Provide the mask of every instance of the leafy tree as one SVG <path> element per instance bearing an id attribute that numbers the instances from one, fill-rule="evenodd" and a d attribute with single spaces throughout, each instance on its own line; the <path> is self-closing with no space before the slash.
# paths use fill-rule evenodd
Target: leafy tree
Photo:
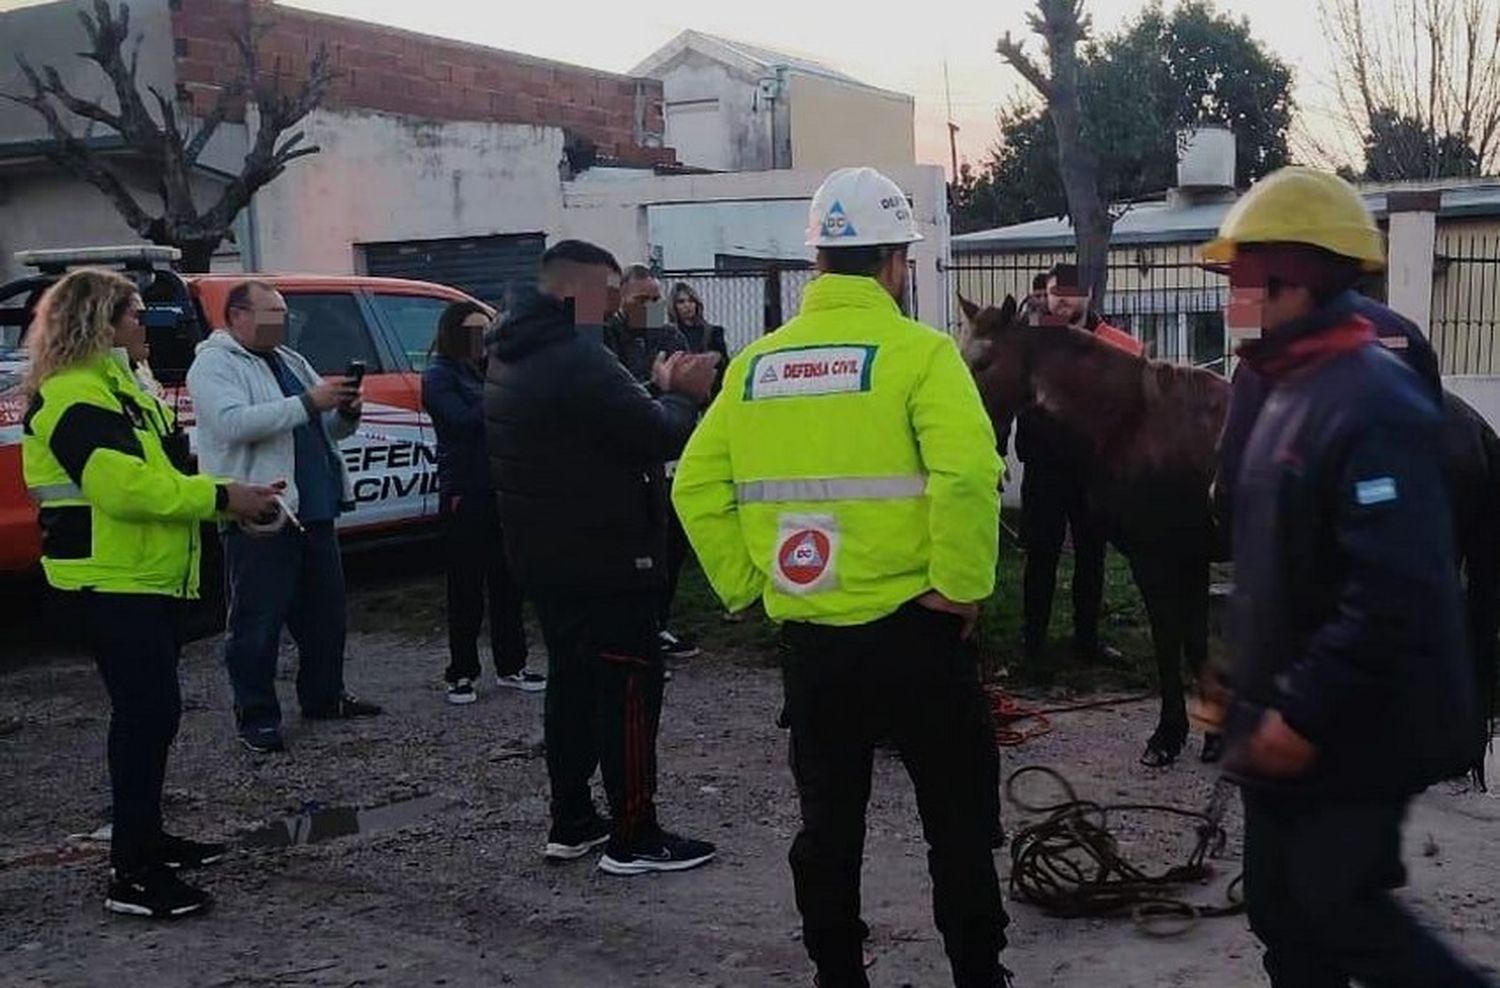
<path id="1" fill-rule="evenodd" d="M 1158 194 L 1175 184 L 1179 130 L 1207 123 L 1225 125 L 1235 133 L 1237 145 L 1236 182 L 1242 186 L 1289 162 L 1288 137 L 1293 111 L 1291 70 L 1253 38 L 1246 22 L 1221 14 L 1208 0 L 1187 0 L 1168 13 L 1159 2 L 1147 7 L 1115 35 L 1086 43 L 1079 55 L 1081 142 L 1097 160 L 1098 197 L 1110 205 Z M 1000 138 L 974 177 L 966 208 L 955 212 L 955 226 L 962 231 L 1069 213 L 1054 120 L 1047 106 L 1020 101 L 999 114 Z"/>
<path id="2" fill-rule="evenodd" d="M 1365 160 L 1364 178 L 1373 181 L 1392 181 L 1416 178 L 1472 177 L 1480 174 L 1480 155 L 1460 134 L 1449 133 L 1439 136 L 1419 119 L 1402 115 L 1392 108 L 1381 108 L 1369 120 L 1370 129 L 1363 141 Z"/>

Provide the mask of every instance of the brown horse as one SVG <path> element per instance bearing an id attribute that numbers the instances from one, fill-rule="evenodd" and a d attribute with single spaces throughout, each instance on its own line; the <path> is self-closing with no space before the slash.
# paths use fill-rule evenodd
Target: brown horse
<path id="1" fill-rule="evenodd" d="M 1207 657 L 1209 572 L 1213 549 L 1213 525 L 1209 493 L 1218 437 L 1228 405 L 1229 384 L 1217 374 L 1130 355 L 1080 330 L 1056 327 L 1036 328 L 1016 320 L 1016 301 L 1008 297 L 1001 309 L 980 309 L 960 299 L 971 332 L 964 351 L 1004 449 L 1016 413 L 1036 403 L 1065 425 L 1078 441 L 1076 467 L 1112 543 L 1127 557 L 1149 617 L 1161 693 L 1160 717 L 1142 759 L 1151 765 L 1167 764 L 1178 756 L 1189 732 L 1182 671 L 1184 661 L 1195 675 L 1204 669 Z"/>
<path id="2" fill-rule="evenodd" d="M 1207 659 L 1209 566 L 1219 544 L 1209 492 L 1229 396 L 1229 383 L 1217 374 L 1129 355 L 1080 330 L 1034 327 L 1017 321 L 1015 300 L 1008 297 L 1002 307 L 982 309 L 960 297 L 970 332 L 964 351 L 1004 449 L 1016 412 L 1035 403 L 1050 412 L 1079 439 L 1077 468 L 1113 543 L 1127 558 L 1148 612 L 1161 691 L 1161 714 L 1142 760 L 1149 764 L 1168 764 L 1182 751 L 1188 729 L 1181 668 L 1184 662 L 1197 675 Z M 1494 691 L 1496 635 L 1500 620 L 1500 439 L 1476 411 L 1452 394 L 1444 394 L 1444 466 L 1452 501 L 1456 549 L 1465 578 L 1470 639 L 1481 694 L 1488 702 Z"/>

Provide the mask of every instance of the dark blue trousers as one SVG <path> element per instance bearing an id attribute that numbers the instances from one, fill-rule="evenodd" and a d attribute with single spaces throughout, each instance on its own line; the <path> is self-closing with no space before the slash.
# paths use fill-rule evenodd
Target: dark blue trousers
<path id="1" fill-rule="evenodd" d="M 232 686 L 237 720 L 241 729 L 276 726 L 282 721 L 275 683 L 281 630 L 287 628 L 298 647 L 299 659 L 296 686 L 300 707 L 304 712 L 331 709 L 344 693 L 343 671 L 346 630 L 346 604 L 344 574 L 333 521 L 306 523 L 306 534 L 289 526 L 273 536 L 255 537 L 233 529 L 223 534 L 228 606 L 225 658 Z"/>

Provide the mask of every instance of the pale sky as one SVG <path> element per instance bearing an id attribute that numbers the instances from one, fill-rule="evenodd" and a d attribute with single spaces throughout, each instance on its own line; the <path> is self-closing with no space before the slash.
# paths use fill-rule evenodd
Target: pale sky
<path id="1" fill-rule="evenodd" d="M 948 161 L 943 63 L 947 59 L 961 157 L 979 162 L 996 135 L 995 111 L 1024 85 L 994 52 L 995 40 L 1008 29 L 1018 36 L 1027 35 L 1026 14 L 1036 8 L 1030 0 L 927 0 L 918 3 L 888 4 L 884 15 L 873 14 L 870 0 L 759 0 L 749 3 L 702 0 L 647 0 L 641 3 L 572 0 L 556 3 L 480 3 L 469 0 L 280 0 L 287 4 L 624 73 L 683 29 L 690 28 L 811 57 L 871 84 L 915 95 L 918 161 L 946 165 Z M 1218 0 L 1224 12 L 1249 18 L 1252 32 L 1296 71 L 1298 103 L 1314 117 L 1331 103 L 1329 59 L 1317 25 L 1317 0 Z M 1097 31 L 1110 31 L 1145 5 L 1137 0 L 1085 0 Z M 1027 50 L 1040 55 L 1040 40 L 1031 35 Z"/>
<path id="2" fill-rule="evenodd" d="M 1035 8 L 1030 0 L 935 0 L 888 6 L 886 14 L 873 15 L 870 0 L 758 0 L 754 3 L 690 0 L 522 2 L 481 3 L 476 0 L 279 0 L 295 6 L 623 73 L 679 32 L 688 27 L 813 58 L 871 84 L 915 95 L 918 161 L 948 164 L 943 63 L 948 62 L 954 118 L 960 126 L 959 157 L 979 162 L 996 135 L 995 111 L 1024 86 L 993 52 L 996 39 L 1007 30 L 1028 38 L 1028 51 L 1040 55 L 1040 40 L 1027 34 L 1026 14 Z M 1327 140 L 1330 62 L 1317 22 L 1317 0 L 1219 0 L 1220 10 L 1249 18 L 1253 34 L 1295 69 L 1296 95 L 1305 119 L 1298 124 Z M 1097 31 L 1109 31 L 1145 5 L 1137 0 L 1086 0 Z M 0 0 L 0 10 L 26 5 L 36 0 Z M 1392 0 L 1374 0 L 1373 7 L 1389 5 Z"/>

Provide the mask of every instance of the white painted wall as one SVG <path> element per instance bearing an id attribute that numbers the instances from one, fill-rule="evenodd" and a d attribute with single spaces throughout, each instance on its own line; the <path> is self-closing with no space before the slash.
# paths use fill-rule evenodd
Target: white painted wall
<path id="1" fill-rule="evenodd" d="M 0 282 L 31 272 L 15 262 L 14 254 L 21 250 L 124 245 L 144 243 L 126 224 L 111 202 L 91 185 L 60 172 L 49 163 L 39 162 L 36 166 L 0 172 Z M 226 241 L 215 261 L 215 268 L 238 268 L 239 247 Z M 219 190 L 216 181 L 205 176 L 195 180 L 195 195 L 201 202 L 212 202 Z M 144 180 L 136 179 L 128 184 L 147 210 L 159 209 L 159 201 L 152 196 Z"/>
<path id="2" fill-rule="evenodd" d="M 1392 212 L 1389 218 L 1388 244 L 1387 297 L 1391 307 L 1414 322 L 1426 332 L 1431 320 L 1434 272 L 1434 250 L 1436 239 L 1436 213 L 1429 211 Z"/>
<path id="3" fill-rule="evenodd" d="M 655 76 L 662 80 L 666 121 L 665 145 L 676 149 L 679 161 L 694 166 L 732 171 L 759 170 L 773 167 L 772 140 L 772 106 L 758 95 L 756 79 L 694 51 L 687 51 Z M 699 105 L 684 107 L 682 113 L 673 109 L 679 102 Z M 701 101 L 716 101 L 708 108 Z"/>
<path id="4" fill-rule="evenodd" d="M 552 233 L 561 227 L 563 136 L 561 129 L 511 124 L 429 121 L 387 114 L 321 110 L 302 123 L 309 143 L 322 147 L 320 154 L 291 163 L 285 174 L 264 189 L 253 205 L 259 270 L 273 272 L 354 273 L 356 243 L 513 233 Z"/>

